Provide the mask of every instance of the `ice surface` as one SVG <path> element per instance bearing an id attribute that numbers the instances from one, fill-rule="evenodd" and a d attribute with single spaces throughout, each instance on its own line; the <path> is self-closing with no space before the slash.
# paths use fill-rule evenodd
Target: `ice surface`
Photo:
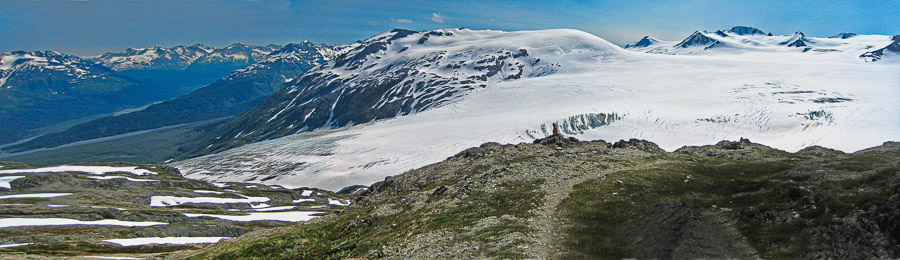
<path id="1" fill-rule="evenodd" d="M 187 177 L 221 182 L 245 180 L 256 175 L 276 171 L 285 173 L 270 183 L 290 187 L 315 187 L 333 190 L 356 184 L 368 185 L 393 175 L 441 161 L 463 150 L 486 142 L 527 143 L 544 136 L 547 124 L 558 123 L 571 127 L 564 134 L 584 140 L 602 139 L 612 142 L 622 139 L 637 138 L 651 141 L 670 151 L 686 145 L 708 145 L 723 140 L 749 139 L 754 142 L 793 152 L 811 145 L 819 145 L 849 152 L 879 145 L 888 140 L 900 140 L 900 74 L 896 63 L 865 63 L 857 57 L 865 49 L 864 42 L 889 43 L 889 37 L 860 35 L 846 40 L 814 38 L 819 48 L 840 48 L 840 52 L 803 53 L 799 48 L 769 50 L 767 46 L 789 39 L 794 35 L 777 36 L 763 42 L 762 35 L 750 35 L 721 40 L 731 46 L 709 54 L 692 56 L 652 54 L 623 50 L 585 32 L 553 31 L 517 32 L 511 37 L 498 37 L 502 32 L 473 32 L 457 37 L 435 37 L 422 46 L 413 45 L 402 55 L 386 54 L 386 60 L 427 55 L 435 51 L 476 46 L 500 46 L 506 49 L 526 48 L 534 56 L 560 64 L 557 73 L 512 81 L 488 82 L 487 87 L 467 94 L 456 102 L 405 116 L 349 127 L 296 134 L 272 140 L 245 145 L 225 152 L 174 163 Z M 617 115 L 615 122 L 589 127 L 580 115 Z M 334 71 L 343 77 L 371 71 Z M 841 44 L 855 40 L 858 44 Z M 458 77 L 466 78 L 464 70 Z"/>

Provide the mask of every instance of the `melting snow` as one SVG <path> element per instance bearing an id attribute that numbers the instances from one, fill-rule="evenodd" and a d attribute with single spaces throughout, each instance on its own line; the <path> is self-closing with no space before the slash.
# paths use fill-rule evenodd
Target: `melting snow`
<path id="1" fill-rule="evenodd" d="M 302 211 L 293 211 L 289 212 L 268 212 L 250 213 L 247 215 L 224 215 L 202 214 L 183 214 L 188 217 L 210 217 L 223 219 L 233 221 L 239 221 L 243 222 L 248 221 L 255 221 L 268 220 L 275 221 L 298 222 L 308 221 L 319 216 L 312 216 L 314 215 L 323 214 L 326 212 Z"/>
<path id="2" fill-rule="evenodd" d="M 213 191 L 205 190 L 196 190 L 193 192 L 197 193 L 206 194 L 224 194 L 224 192 Z"/>
<path id="3" fill-rule="evenodd" d="M 296 206 L 279 206 L 277 207 L 273 207 L 263 208 L 253 209 L 253 211 L 265 212 L 268 211 L 279 211 L 288 210 L 296 208 Z"/>
<path id="4" fill-rule="evenodd" d="M 8 244 L 0 245 L 0 248 L 8 248 L 22 246 L 29 245 L 33 243 L 21 243 L 19 244 Z"/>
<path id="5" fill-rule="evenodd" d="M 31 194 L 22 194 L 4 195 L 0 196 L 0 199 L 4 199 L 25 198 L 47 198 L 63 196 L 71 195 L 73 193 L 33 193 Z"/>
<path id="6" fill-rule="evenodd" d="M 24 176 L 2 176 L 4 177 L 0 177 L 0 188 L 11 189 L 11 186 L 10 182 L 17 179 L 26 177 Z"/>
<path id="7" fill-rule="evenodd" d="M 144 169 L 139 169 L 136 167 L 122 167 L 100 166 L 73 166 L 63 165 L 61 166 L 45 167 L 41 168 L 27 169 L 18 169 L 0 170 L 0 174 L 19 173 L 36 173 L 59 172 L 81 172 L 98 175 L 102 175 L 106 173 L 117 172 L 127 172 L 136 175 L 144 175 L 148 174 L 153 175 L 157 173 Z"/>
<path id="8" fill-rule="evenodd" d="M 123 221 L 111 219 L 98 220 L 94 221 L 83 221 L 74 219 L 58 218 L 0 218 L 0 228 L 31 226 L 45 226 L 68 225 L 106 225 L 115 226 L 138 227 L 158 225 L 163 225 L 168 224 L 161 222 L 141 222 Z"/>
<path id="9" fill-rule="evenodd" d="M 313 202 L 316 200 L 314 199 L 296 199 L 298 200 L 293 200 L 292 203 L 296 203 L 309 202 Z"/>
<path id="10" fill-rule="evenodd" d="M 351 203 L 351 201 L 347 200 L 345 201 L 347 202 L 341 202 L 346 200 L 338 200 L 328 198 L 328 204 L 332 205 L 341 206 L 349 206 Z"/>
<path id="11" fill-rule="evenodd" d="M 160 180 L 144 179 L 139 179 L 126 177 L 120 176 L 90 176 L 86 178 L 100 180 L 121 179 L 125 179 L 132 182 L 155 182 Z"/>
<path id="12" fill-rule="evenodd" d="M 254 207 L 255 207 L 252 203 L 268 202 L 270 199 L 266 197 L 245 197 L 242 199 L 227 198 L 207 197 L 196 197 L 192 198 L 186 197 L 162 196 L 153 196 L 152 195 L 149 206 L 156 207 L 175 206 L 187 203 L 211 203 L 215 204 L 236 203 L 247 203 Z"/>
<path id="13" fill-rule="evenodd" d="M 102 241 L 121 245 L 122 246 L 132 246 L 154 244 L 191 244 L 212 243 L 216 243 L 224 239 L 230 239 L 227 237 L 147 237 L 143 238 L 114 239 L 102 240 Z"/>

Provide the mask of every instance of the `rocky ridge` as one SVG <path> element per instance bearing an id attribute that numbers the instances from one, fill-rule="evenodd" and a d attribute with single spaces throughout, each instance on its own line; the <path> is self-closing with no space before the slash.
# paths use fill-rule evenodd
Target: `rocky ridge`
<path id="1" fill-rule="evenodd" d="M 277 258 L 382 258 L 393 259 L 426 258 L 732 258 L 744 259 L 769 258 L 815 259 L 824 258 L 892 258 L 900 256 L 895 221 L 900 215 L 895 205 L 900 184 L 900 143 L 892 142 L 850 154 L 813 146 L 793 154 L 744 140 L 683 148 L 667 153 L 650 142 L 632 139 L 611 144 L 601 140 L 588 142 L 554 136 L 529 144 L 505 145 L 490 143 L 464 151 L 444 161 L 392 177 L 371 186 L 347 211 L 278 233 L 246 238 L 191 254 L 193 259 L 249 257 Z"/>

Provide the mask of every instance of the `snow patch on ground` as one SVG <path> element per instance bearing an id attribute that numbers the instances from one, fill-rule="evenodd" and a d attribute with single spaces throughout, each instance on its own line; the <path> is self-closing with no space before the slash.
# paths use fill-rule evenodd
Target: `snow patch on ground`
<path id="1" fill-rule="evenodd" d="M 19 244 L 8 244 L 0 245 L 0 248 L 8 248 L 22 246 L 29 245 L 33 243 L 21 243 Z"/>
<path id="2" fill-rule="evenodd" d="M 296 208 L 296 206 L 279 206 L 277 207 L 271 207 L 265 208 L 251 209 L 254 211 L 264 212 L 273 211 L 281 211 L 288 210 Z"/>
<path id="3" fill-rule="evenodd" d="M 185 216 L 190 217 L 210 217 L 234 221 L 239 221 L 243 222 L 250 221 L 254 221 L 269 220 L 274 221 L 297 222 L 304 222 L 319 217 L 313 215 L 323 214 L 326 212 L 304 211 L 292 211 L 290 212 L 268 212 L 250 213 L 246 215 L 225 215 L 203 214 L 194 214 L 186 213 Z"/>
<path id="4" fill-rule="evenodd" d="M 73 166 L 63 165 L 61 166 L 57 166 L 28 169 L 18 169 L 0 170 L 0 174 L 19 173 L 38 173 L 61 172 L 81 172 L 90 174 L 101 175 L 114 172 L 125 172 L 137 175 L 154 175 L 157 173 L 144 169 L 139 169 L 136 167 L 123 167 L 101 166 Z"/>
<path id="5" fill-rule="evenodd" d="M 48 198 L 64 196 L 70 195 L 73 193 L 32 193 L 30 194 L 22 194 L 4 195 L 0 196 L 0 199 L 5 199 L 26 198 Z"/>
<path id="6" fill-rule="evenodd" d="M 213 191 L 205 190 L 196 190 L 193 192 L 197 193 L 206 194 L 224 194 L 224 192 Z"/>
<path id="7" fill-rule="evenodd" d="M 119 176 L 90 176 L 86 178 L 100 180 L 121 179 L 126 179 L 127 181 L 136 182 L 155 182 L 160 180 L 144 179 L 139 179 L 127 177 Z"/>
<path id="8" fill-rule="evenodd" d="M 328 198 L 328 204 L 332 205 L 341 206 L 349 206 L 351 203 L 351 201 L 347 200 L 346 201 L 344 200 L 334 199 Z"/>
<path id="9" fill-rule="evenodd" d="M 11 185 L 10 182 L 17 179 L 26 177 L 24 176 L 2 176 L 4 177 L 0 177 L 0 188 L 7 189 L 11 189 Z"/>
<path id="10" fill-rule="evenodd" d="M 74 219 L 58 218 L 0 218 L 0 228 L 31 226 L 46 226 L 69 225 L 104 225 L 115 226 L 138 227 L 161 225 L 165 225 L 168 223 L 158 222 L 137 222 L 108 219 L 92 221 L 83 221 Z"/>
<path id="11" fill-rule="evenodd" d="M 104 242 L 112 243 L 124 246 L 132 246 L 154 244 L 193 244 L 212 243 L 216 243 L 224 239 L 230 239 L 227 237 L 147 237 L 143 238 L 114 239 L 102 240 Z"/>
<path id="12" fill-rule="evenodd" d="M 192 197 L 158 196 L 152 196 L 149 205 L 152 207 L 158 207 L 175 206 L 187 203 L 210 203 L 215 204 L 238 203 L 247 203 L 253 206 L 253 203 L 257 203 L 268 202 L 270 199 L 266 197 L 244 197 L 243 199 L 208 197 Z"/>

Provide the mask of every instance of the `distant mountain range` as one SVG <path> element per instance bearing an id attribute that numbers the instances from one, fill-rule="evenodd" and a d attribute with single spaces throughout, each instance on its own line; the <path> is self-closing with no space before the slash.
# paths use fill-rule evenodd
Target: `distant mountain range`
<path id="1" fill-rule="evenodd" d="M 186 123 L 231 116 L 241 113 L 255 106 L 264 98 L 287 82 L 320 63 L 330 60 L 335 52 L 333 47 L 313 44 L 308 41 L 297 44 L 289 44 L 271 52 L 254 64 L 234 71 L 211 84 L 180 97 L 149 106 L 145 109 L 124 114 L 102 118 L 76 125 L 62 132 L 44 135 L 23 143 L 4 148 L 4 150 L 13 152 L 52 147 L 79 141 Z M 242 49 L 253 50 L 255 48 L 239 48 L 234 45 L 224 48 L 228 50 Z M 150 62 L 148 66 L 141 68 L 153 68 L 157 63 Z M 203 56 L 187 67 L 196 65 L 198 60 L 207 59 Z M 156 59 L 152 61 L 168 62 L 168 60 Z M 244 55 L 245 59 L 253 55 Z"/>
<path id="2" fill-rule="evenodd" d="M 215 48 L 200 44 L 187 46 L 181 45 L 168 48 L 157 46 L 146 48 L 129 48 L 121 52 L 112 52 L 103 54 L 90 59 L 153 88 L 160 92 L 165 92 L 167 99 L 180 96 L 216 81 L 232 71 L 249 66 L 263 60 L 271 53 L 284 47 L 276 44 L 262 46 L 248 45 L 241 42 L 229 45 L 223 48 Z"/>
<path id="3" fill-rule="evenodd" d="M 18 52 L 3 53 L 0 62 L 0 89 L 4 99 L 0 101 L 0 107 L 7 108 L 0 112 L 0 119 L 10 122 L 0 129 L 0 144 L 13 142 L 26 137 L 62 130 L 80 121 L 128 108 L 140 107 L 154 102 L 178 97 L 216 81 L 231 72 L 259 62 L 267 58 L 269 54 L 285 47 L 278 45 L 257 46 L 236 43 L 223 48 L 215 48 L 199 44 L 189 46 L 133 48 L 120 52 L 112 52 L 92 57 L 83 58 L 52 51 Z"/>
<path id="4" fill-rule="evenodd" d="M 870 61 L 880 60 L 886 50 L 890 53 L 898 53 L 891 50 L 892 40 L 890 36 L 878 35 L 861 35 L 853 33 L 842 33 L 826 38 L 809 37 L 800 31 L 787 35 L 775 35 L 754 27 L 742 26 L 736 26 L 730 29 L 711 32 L 705 31 L 697 31 L 681 41 L 663 41 L 650 36 L 646 36 L 638 41 L 625 46 L 626 49 L 642 52 L 661 54 L 686 55 L 709 55 L 738 54 L 751 52 L 761 52 L 776 53 L 783 52 L 842 53 Z"/>
<path id="5" fill-rule="evenodd" d="M 259 46 L 247 45 L 242 42 L 233 44 L 223 48 L 215 48 L 200 44 L 186 46 L 182 45 L 166 48 L 159 46 L 155 46 L 148 48 L 129 48 L 120 53 L 109 52 L 92 59 L 116 71 L 139 70 L 182 70 L 210 65 L 223 64 L 236 64 L 231 66 L 250 65 L 266 58 L 269 53 L 280 49 L 284 46 L 276 45 Z"/>
<path id="6" fill-rule="evenodd" d="M 0 54 L 0 123 L 0 144 L 14 141 L 28 136 L 31 130 L 95 114 L 112 112 L 123 108 L 140 106 L 162 98 L 160 93 L 145 87 L 139 82 L 94 62 L 77 57 L 53 51 L 36 51 L 30 52 L 18 51 Z"/>

